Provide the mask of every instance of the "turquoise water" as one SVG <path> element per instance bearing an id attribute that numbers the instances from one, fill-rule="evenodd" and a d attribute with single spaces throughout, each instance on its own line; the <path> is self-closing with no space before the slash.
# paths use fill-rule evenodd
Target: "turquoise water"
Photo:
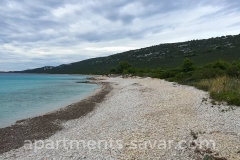
<path id="1" fill-rule="evenodd" d="M 35 74 L 30 74 L 0 73 L 0 128 L 8 126 L 15 123 L 18 119 L 19 120 L 32 117 L 46 113 L 60 108 L 70 104 L 78 101 L 94 92 L 99 86 L 95 84 L 89 84 L 75 83 L 77 82 L 86 80 L 86 76 L 72 75 L 57 75 Z"/>

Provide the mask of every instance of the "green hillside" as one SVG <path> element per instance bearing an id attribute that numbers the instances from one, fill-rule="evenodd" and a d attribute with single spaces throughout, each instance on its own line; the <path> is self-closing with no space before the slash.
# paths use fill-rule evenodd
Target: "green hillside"
<path id="1" fill-rule="evenodd" d="M 173 43 L 161 44 L 145 48 L 134 50 L 124 52 L 105 57 L 94 58 L 90 59 L 69 64 L 65 64 L 55 67 L 48 66 L 40 68 L 29 70 L 21 71 L 24 73 L 46 73 L 71 74 L 103 74 L 108 73 L 109 69 L 117 66 L 120 61 L 127 61 L 132 64 L 134 68 L 146 68 L 155 69 L 160 67 L 164 69 L 173 68 L 180 66 L 185 58 L 189 58 L 197 65 L 202 65 L 221 59 L 227 61 L 232 61 L 240 58 L 240 34 L 238 35 L 232 35 L 213 38 L 200 40 L 194 40 L 183 42 L 177 43 Z"/>

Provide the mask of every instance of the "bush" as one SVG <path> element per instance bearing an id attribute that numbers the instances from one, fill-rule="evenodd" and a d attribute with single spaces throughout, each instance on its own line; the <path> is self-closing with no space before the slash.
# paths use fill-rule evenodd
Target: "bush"
<path id="1" fill-rule="evenodd" d="M 127 74 L 129 72 L 133 72 L 133 69 L 131 67 L 133 66 L 131 64 L 125 61 L 121 61 L 120 63 L 119 61 L 119 66 L 118 66 L 115 68 L 111 68 L 109 71 L 110 74 L 123 74 L 121 73 Z"/>
<path id="2" fill-rule="evenodd" d="M 195 77 L 195 79 L 206 79 L 215 78 L 219 76 L 224 76 L 225 74 L 225 72 L 219 69 L 213 68 L 202 68 L 204 69 L 200 69 L 195 72 L 194 71 L 193 77 Z"/>
<path id="3" fill-rule="evenodd" d="M 186 58 L 184 61 L 183 66 L 182 64 L 181 69 L 183 72 L 187 72 L 192 71 L 196 69 L 196 67 L 192 61 L 190 59 Z"/>
<path id="4" fill-rule="evenodd" d="M 177 82 L 181 81 L 185 81 L 191 77 L 191 75 L 192 74 L 188 73 L 181 72 L 177 74 L 176 75 L 174 78 L 174 80 L 179 81 Z"/>
<path id="5" fill-rule="evenodd" d="M 236 105 L 240 106 L 240 99 L 239 95 L 240 97 L 239 93 L 232 91 L 222 91 L 220 92 L 210 92 L 211 97 L 219 101 L 225 101 L 230 105 Z"/>
<path id="6" fill-rule="evenodd" d="M 212 68 L 216 69 L 227 70 L 230 66 L 231 65 L 227 62 L 220 60 L 217 61 L 212 63 L 207 64 L 205 67 L 206 68 Z"/>
<path id="7" fill-rule="evenodd" d="M 175 76 L 175 72 L 169 70 L 165 70 L 167 71 L 164 71 L 159 74 L 159 78 L 164 79 L 168 78 L 173 77 Z"/>
<path id="8" fill-rule="evenodd" d="M 229 75 L 231 77 L 237 77 L 235 78 L 240 77 L 240 69 L 236 66 L 232 66 L 228 68 L 226 72 L 228 76 Z"/>
<path id="9" fill-rule="evenodd" d="M 125 61 L 123 61 L 119 62 L 119 64 L 118 69 L 120 73 L 123 73 L 124 70 L 126 70 L 130 69 L 132 65 L 129 63 Z"/>
<path id="10" fill-rule="evenodd" d="M 115 68 L 111 68 L 109 71 L 110 74 L 116 74 L 117 73 L 117 69 Z"/>

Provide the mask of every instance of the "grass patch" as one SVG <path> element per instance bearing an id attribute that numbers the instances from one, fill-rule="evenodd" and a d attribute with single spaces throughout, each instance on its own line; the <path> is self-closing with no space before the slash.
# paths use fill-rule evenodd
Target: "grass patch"
<path id="1" fill-rule="evenodd" d="M 200 89 L 207 91 L 211 92 L 210 93 L 211 98 L 212 98 L 218 101 L 225 101 L 229 104 L 232 105 L 236 105 L 240 106 L 240 80 L 237 78 L 233 78 L 225 76 L 221 77 L 219 77 L 212 79 L 205 79 L 195 83 L 194 86 L 195 86 Z"/>

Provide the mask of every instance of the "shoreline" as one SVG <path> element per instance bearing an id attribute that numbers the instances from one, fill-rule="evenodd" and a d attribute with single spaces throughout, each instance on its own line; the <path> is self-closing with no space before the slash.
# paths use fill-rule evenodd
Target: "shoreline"
<path id="1" fill-rule="evenodd" d="M 78 102 L 87 97 L 92 95 L 102 87 L 96 83 L 92 82 L 87 79 L 97 77 L 96 75 L 91 76 L 87 75 L 80 75 L 56 74 L 52 75 L 48 74 L 45 75 L 33 73 L 34 75 L 29 74 L 25 73 L 12 73 L 8 75 L 3 75 L 0 77 L 3 82 L 3 95 L 0 100 L 3 103 L 0 108 L 1 115 L 0 116 L 0 129 L 8 127 L 13 125 L 17 122 L 25 119 L 29 119 L 56 111 L 57 110 Z M 14 81 L 14 86 L 13 88 L 11 81 L 16 79 L 16 84 Z M 36 82 L 35 77 L 40 77 Z M 31 81 L 24 81 L 29 79 L 29 77 Z"/>
<path id="2" fill-rule="evenodd" d="M 66 104 L 55 105 L 58 106 L 53 109 L 46 110 L 39 113 L 40 112 L 35 113 L 31 116 L 26 117 L 17 119 L 16 120 L 12 122 L 2 126 L 0 124 L 0 130 L 4 128 L 6 128 L 16 124 L 17 123 L 21 123 L 23 121 L 37 117 L 49 114 L 56 112 L 57 112 L 57 111 L 72 105 L 73 104 L 80 102 L 80 101 L 85 99 L 95 94 L 100 91 L 102 86 L 100 85 L 102 84 L 95 83 L 94 81 L 84 82 L 81 84 L 94 84 L 98 86 L 99 87 L 95 89 L 91 92 L 84 94 L 86 95 L 80 95 L 83 96 L 79 98 L 79 97 L 74 99 L 70 101 L 62 102 Z"/>
<path id="3" fill-rule="evenodd" d="M 78 102 L 74 103 L 54 111 L 45 113 L 46 114 L 41 115 L 31 118 L 16 121 L 16 123 L 10 126 L 4 128 L 0 128 L 0 155 L 11 150 L 19 148 L 23 146 L 25 140 L 29 140 L 33 141 L 38 140 L 43 140 L 48 138 L 64 128 L 61 124 L 63 122 L 76 119 L 86 115 L 90 112 L 94 110 L 96 104 L 102 102 L 107 94 L 113 89 L 110 84 L 106 82 L 102 82 L 100 83 L 95 81 L 94 83 L 102 85 L 92 94 L 83 99 Z"/>
<path id="4" fill-rule="evenodd" d="M 35 141 L 31 141 L 33 145 L 18 148 L 2 154 L 0 154 L 0 159 L 69 159 L 169 159 L 203 159 L 207 157 L 212 159 L 233 160 L 240 158 L 240 138 L 240 122 L 239 118 L 240 114 L 240 108 L 236 108 L 227 112 L 222 112 L 222 110 L 231 107 L 225 104 L 219 104 L 213 105 L 208 93 L 197 89 L 191 86 L 177 85 L 175 83 L 153 78 L 124 78 L 118 77 L 114 78 L 102 77 L 97 77 L 95 83 L 109 85 L 108 93 L 103 100 L 99 100 L 95 108 L 88 114 L 79 118 L 73 119 L 66 119 L 62 121 L 51 121 L 55 124 L 61 123 L 62 130 L 54 133 L 48 138 Z M 63 108 L 63 114 L 68 114 Z M 45 126 L 41 124 L 38 129 Z M 73 108 L 73 113 L 78 112 Z M 67 142 L 59 144 L 59 141 Z"/>

